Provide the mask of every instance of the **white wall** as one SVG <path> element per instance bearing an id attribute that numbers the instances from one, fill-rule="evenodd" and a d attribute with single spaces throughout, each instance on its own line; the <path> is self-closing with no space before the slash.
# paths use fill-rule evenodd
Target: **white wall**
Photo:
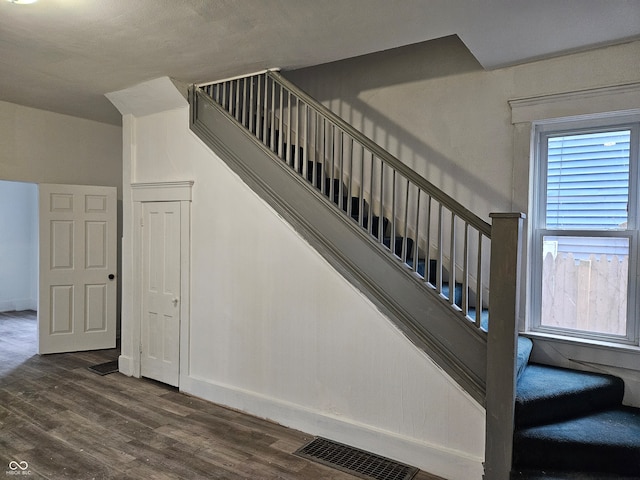
<path id="1" fill-rule="evenodd" d="M 51 183 L 112 186 L 121 187 L 122 173 L 122 128 L 115 126 L 0 101 L 0 179 L 37 183 Z"/>
<path id="2" fill-rule="evenodd" d="M 413 464 L 449 479 L 481 479 L 484 450 L 484 410 L 422 352 L 417 349 L 359 292 L 348 283 L 188 130 L 188 109 L 184 108 L 138 117 L 125 116 L 125 169 L 130 170 L 131 182 L 152 182 L 194 180 L 192 211 L 191 305 L 189 332 L 189 373 L 180 378 L 181 390 L 311 433 L 326 436 Z M 122 370 L 134 373 L 137 349 L 132 339 L 139 324 L 134 307 L 124 298 Z M 134 225 L 126 223 L 125 242 L 131 241 Z M 136 282 L 134 268 L 126 281 Z M 132 246 L 126 243 L 124 257 Z"/>
<path id="3" fill-rule="evenodd" d="M 37 309 L 38 258 L 37 187 L 33 184 L 14 182 L 0 181 L 0 311 L 7 311 Z"/>

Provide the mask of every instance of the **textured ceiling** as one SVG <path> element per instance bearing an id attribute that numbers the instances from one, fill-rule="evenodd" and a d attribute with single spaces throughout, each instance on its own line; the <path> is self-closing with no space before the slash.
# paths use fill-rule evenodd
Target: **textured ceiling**
<path id="1" fill-rule="evenodd" d="M 208 81 L 271 67 L 290 69 L 318 64 L 456 34 L 484 67 L 490 69 L 574 51 L 640 38 L 640 0 L 239 0 L 43 0 L 31 5 L 17 5 L 0 0 L 0 100 L 6 101 L 114 124 L 120 124 L 120 114 L 104 95 L 157 77 L 168 76 L 187 83 Z"/>

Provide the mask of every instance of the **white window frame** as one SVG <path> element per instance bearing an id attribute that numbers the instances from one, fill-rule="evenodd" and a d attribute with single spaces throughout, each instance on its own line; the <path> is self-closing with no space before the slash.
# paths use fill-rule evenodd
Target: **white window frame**
<path id="1" fill-rule="evenodd" d="M 570 119 L 557 119 L 533 123 L 533 163 L 532 175 L 537 181 L 532 182 L 531 193 L 530 230 L 531 234 L 530 253 L 530 289 L 529 330 L 533 332 L 630 345 L 638 345 L 640 329 L 640 309 L 638 305 L 637 289 L 640 284 L 638 277 L 638 267 L 640 196 L 638 176 L 640 172 L 638 167 L 640 144 L 640 114 L 609 114 L 592 118 Z M 627 298 L 627 323 L 625 336 L 614 335 L 541 325 L 543 238 L 546 236 L 601 237 L 627 238 L 629 243 L 629 264 Z M 627 229 L 578 230 L 572 229 L 546 229 L 547 159 L 547 139 L 554 136 L 583 134 L 614 130 L 630 130 L 629 205 Z"/>

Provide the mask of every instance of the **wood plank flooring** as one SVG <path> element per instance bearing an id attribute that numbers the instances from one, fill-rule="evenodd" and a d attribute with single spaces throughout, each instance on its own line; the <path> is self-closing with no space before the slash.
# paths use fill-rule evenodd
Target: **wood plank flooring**
<path id="1" fill-rule="evenodd" d="M 356 477 L 292 455 L 295 450 L 310 440 L 311 436 L 180 393 L 176 389 L 150 380 L 129 378 L 118 373 L 102 376 L 90 372 L 86 367 L 116 359 L 119 353 L 117 349 L 100 351 L 40 356 L 36 354 L 36 324 L 34 312 L 0 313 L 0 474 L 7 478 L 90 479 L 102 480 L 111 479 L 225 479 L 352 480 Z M 437 480 L 434 476 L 420 471 L 414 480 Z"/>

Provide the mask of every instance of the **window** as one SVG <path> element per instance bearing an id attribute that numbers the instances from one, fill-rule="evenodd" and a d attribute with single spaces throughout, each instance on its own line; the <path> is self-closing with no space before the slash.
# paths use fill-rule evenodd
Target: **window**
<path id="1" fill-rule="evenodd" d="M 637 288 L 638 230 L 638 159 L 640 123 L 637 118 L 610 118 L 597 122 L 554 122 L 536 127 L 535 203 L 532 219 L 533 299 L 534 303 L 532 329 L 536 331 L 626 343 L 638 343 L 636 292 Z"/>

